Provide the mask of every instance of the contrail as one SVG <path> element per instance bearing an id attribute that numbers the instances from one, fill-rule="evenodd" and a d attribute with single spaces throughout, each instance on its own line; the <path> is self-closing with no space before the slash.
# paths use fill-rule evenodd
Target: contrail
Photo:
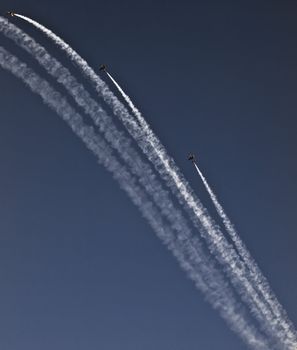
<path id="1" fill-rule="evenodd" d="M 271 328 L 268 332 L 273 336 L 274 332 L 280 332 L 279 335 L 285 344 L 291 349 L 296 349 L 297 345 L 296 334 L 293 325 L 287 316 L 286 313 L 277 300 L 259 269 L 252 269 L 252 286 L 250 286 L 250 282 L 242 281 L 244 286 L 247 290 L 247 293 L 243 292 L 243 299 L 249 303 L 253 302 L 260 308 L 262 315 L 252 306 L 250 305 L 252 311 L 260 321 L 263 316 L 268 319 L 268 324 Z M 123 97 L 131 109 L 134 115 L 146 134 L 149 142 L 154 149 L 160 152 L 159 156 L 162 160 L 162 155 L 164 156 L 163 160 L 166 165 L 166 157 L 165 150 L 144 119 L 141 114 L 135 106 L 130 98 L 123 90 L 113 77 L 107 72 L 106 72 L 109 77 Z M 236 264 L 242 269 L 246 268 L 240 264 L 241 262 L 237 257 L 235 252 L 224 241 L 221 248 L 231 251 Z M 253 291 L 252 288 L 258 290 L 263 296 L 266 303 L 270 306 L 269 311 L 254 292 L 257 293 L 257 291 Z M 175 186 L 181 188 L 178 178 L 173 176 L 173 179 L 176 179 Z M 235 245 L 237 249 L 240 247 L 240 240 L 238 236 L 236 237 L 237 244 Z M 237 287 L 241 288 L 237 280 L 234 281 L 231 273 L 231 279 Z M 173 169 L 175 168 L 177 175 L 179 171 L 173 163 Z M 250 298 L 247 294 L 252 292 L 253 296 Z M 232 226 L 230 221 L 228 226 L 229 230 Z M 224 223 L 228 222 L 224 216 Z M 277 319 L 275 321 L 272 311 Z M 247 264 L 248 269 L 250 269 L 250 264 Z M 250 271 L 248 271 L 248 276 L 251 276 Z M 241 258 L 242 249 L 239 252 Z M 232 267 L 236 271 L 236 265 Z M 173 162 L 173 160 L 169 159 L 168 165 L 170 161 Z M 197 198 L 196 203 L 200 204 Z M 182 182 L 186 183 L 185 178 Z M 227 272 L 230 277 L 230 273 L 228 270 Z M 191 198 L 189 195 L 185 198 Z M 231 263 L 226 266 L 230 267 Z M 181 175 L 179 179 L 183 179 Z M 242 260 L 246 263 L 246 259 Z M 267 332 L 267 328 L 263 327 Z M 287 335 L 289 339 L 285 339 Z M 209 243 L 212 247 L 212 242 Z M 256 284 L 261 282 L 261 285 Z M 244 247 L 242 243 L 241 248 Z M 187 194 L 191 191 L 190 189 Z M 245 256 L 247 259 L 247 254 Z"/>
<path id="2" fill-rule="evenodd" d="M 267 281 L 261 272 L 257 264 L 252 257 L 248 250 L 245 246 L 243 242 L 240 238 L 234 227 L 217 198 L 214 192 L 209 185 L 205 177 L 195 161 L 194 160 L 193 164 L 201 179 L 215 207 L 218 214 L 221 218 L 227 231 L 231 238 L 241 258 L 247 266 L 250 274 L 255 286 L 263 296 L 271 308 L 274 313 L 279 317 L 284 318 L 285 316 L 284 312 L 277 301 L 275 296 L 271 292 Z"/>
<path id="3" fill-rule="evenodd" d="M 267 350 L 271 349 L 264 338 L 257 331 L 247 320 L 243 312 L 236 302 L 231 291 L 222 283 L 220 283 L 220 276 L 217 270 L 213 269 L 212 265 L 206 264 L 207 258 L 202 251 L 199 258 L 203 264 L 197 264 L 197 259 L 192 260 L 192 258 L 197 252 L 193 251 L 193 247 L 181 237 L 175 237 L 170 228 L 164 222 L 159 212 L 138 185 L 133 177 L 125 167 L 119 163 L 113 155 L 112 151 L 105 141 L 96 135 L 93 128 L 85 125 L 81 116 L 70 106 L 65 98 L 58 92 L 52 88 L 48 82 L 42 79 L 17 58 L 4 49 L 0 47 L 0 66 L 4 69 L 9 71 L 24 82 L 32 91 L 40 96 L 46 105 L 53 109 L 70 127 L 77 136 L 84 142 L 88 149 L 92 151 L 97 158 L 99 163 L 103 164 L 108 171 L 112 173 L 115 179 L 137 207 L 162 241 L 178 260 L 180 265 L 194 282 L 197 288 L 201 290 L 213 307 L 217 309 L 232 329 L 239 334 L 246 343 L 252 348 L 262 350 Z"/>
<path id="4" fill-rule="evenodd" d="M 198 259 L 198 263 L 210 264 L 210 262 L 199 259 L 201 255 L 202 248 L 198 238 L 193 239 L 192 235 L 181 213 L 174 207 L 167 194 L 156 180 L 150 168 L 142 161 L 138 155 L 129 145 L 128 141 L 112 124 L 112 122 L 101 108 L 78 83 L 63 66 L 47 53 L 45 49 L 38 44 L 30 37 L 15 26 L 9 23 L 0 20 L 0 29 L 6 36 L 14 41 L 37 59 L 40 64 L 66 88 L 69 93 L 73 96 L 77 103 L 85 109 L 99 127 L 108 141 L 110 142 L 114 149 L 116 149 L 132 170 L 135 175 L 139 176 L 139 180 L 146 190 L 152 197 L 161 210 L 161 212 L 168 220 L 173 230 L 175 230 L 182 240 L 190 240 L 196 251 L 196 257 L 192 258 Z M 221 277 L 220 288 L 223 288 L 223 281 Z"/>
<path id="5" fill-rule="evenodd" d="M 264 323 L 269 332 L 282 340 L 285 345 L 290 349 L 295 348 L 297 343 L 295 330 L 291 326 L 287 316 L 283 319 L 271 314 L 270 310 L 266 308 L 265 303 L 259 297 L 247 277 L 246 268 L 242 264 L 234 249 L 230 246 L 223 235 L 216 226 L 205 210 L 176 165 L 173 160 L 167 155 L 166 150 L 151 130 L 139 112 L 137 119 L 142 118 L 140 123 L 142 127 L 140 128 L 138 124 L 130 115 L 127 110 L 113 94 L 104 83 L 80 56 L 67 44 L 63 40 L 46 28 L 37 22 L 25 16 L 17 15 L 19 17 L 29 22 L 42 31 L 57 44 L 88 78 L 93 82 L 98 93 L 112 108 L 115 115 L 119 117 L 129 132 L 138 143 L 140 147 L 154 165 L 159 173 L 187 211 L 196 227 L 199 228 L 201 233 L 207 242 L 212 252 L 224 267 L 233 284 L 239 290 L 242 297 L 248 304 L 252 312 L 262 324 Z"/>
<path id="6" fill-rule="evenodd" d="M 141 159 L 137 153 L 130 145 L 128 140 L 116 129 L 108 115 L 102 109 L 76 80 L 65 67 L 62 66 L 58 61 L 48 54 L 46 50 L 25 33 L 15 26 L 0 18 L 0 31 L 15 42 L 29 53 L 54 77 L 61 83 L 74 98 L 78 105 L 82 106 L 86 112 L 91 116 L 95 123 L 103 133 L 106 139 L 128 165 L 133 174 L 139 177 L 139 181 L 143 186 L 148 194 L 152 197 L 155 203 L 161 210 L 162 215 L 167 218 L 173 230 L 184 240 L 191 240 L 199 258 L 202 248 L 198 236 L 193 239 L 192 234 L 185 220 L 180 211 L 175 208 L 167 193 L 156 179 L 150 167 L 144 162 Z M 205 264 L 209 265 L 209 261 L 204 261 Z"/>
<path id="7" fill-rule="evenodd" d="M 130 98 L 124 91 L 121 87 L 106 69 L 105 72 L 116 87 L 133 112 L 136 117 L 137 120 L 140 125 L 140 126 L 145 128 L 145 124 L 143 124 L 143 120 L 142 116 L 135 106 Z"/>

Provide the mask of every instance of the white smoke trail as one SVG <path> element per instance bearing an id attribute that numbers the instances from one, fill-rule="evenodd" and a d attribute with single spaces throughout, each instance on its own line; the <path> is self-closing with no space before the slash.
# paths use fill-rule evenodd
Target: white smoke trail
<path id="1" fill-rule="evenodd" d="M 263 296 L 276 316 L 281 318 L 285 317 L 285 316 L 277 301 L 275 296 L 271 292 L 268 283 L 266 279 L 261 272 L 257 264 L 240 238 L 229 218 L 225 212 L 222 206 L 218 200 L 214 192 L 209 185 L 205 177 L 195 161 L 193 162 L 194 166 L 200 177 L 215 207 L 218 214 L 221 218 L 227 231 L 231 238 L 241 258 L 244 262 L 248 268 L 250 274 L 255 286 Z"/>
<path id="2" fill-rule="evenodd" d="M 14 41 L 37 59 L 40 64 L 53 76 L 61 82 L 67 90 L 74 98 L 78 104 L 84 108 L 87 113 L 91 116 L 112 146 L 116 149 L 132 170 L 139 178 L 141 183 L 154 200 L 161 210 L 161 212 L 169 221 L 173 230 L 177 231 L 179 236 L 183 241 L 190 240 L 196 251 L 196 258 L 192 255 L 192 259 L 196 259 L 197 263 L 210 265 L 209 261 L 199 259 L 202 253 L 202 248 L 198 238 L 193 239 L 188 226 L 180 212 L 174 207 L 167 194 L 156 180 L 150 168 L 140 158 L 136 152 L 130 147 L 127 139 L 116 130 L 111 121 L 101 108 L 78 83 L 62 65 L 47 53 L 45 49 L 39 45 L 31 38 L 26 34 L 15 26 L 0 18 L 0 29 L 6 36 Z M 220 277 L 220 288 L 223 288 L 224 281 Z M 215 280 L 219 281 L 219 275 Z"/>
<path id="3" fill-rule="evenodd" d="M 0 31 L 7 37 L 15 41 L 19 46 L 23 48 L 29 53 L 54 77 L 61 83 L 74 98 L 77 103 L 90 115 L 113 148 L 116 149 L 124 161 L 128 164 L 134 175 L 136 175 L 148 194 L 152 197 L 155 203 L 160 209 L 163 216 L 167 218 L 172 228 L 179 236 L 183 241 L 190 240 L 196 251 L 196 260 L 198 259 L 198 263 L 210 264 L 210 262 L 205 260 L 199 260 L 201 255 L 202 247 L 198 237 L 193 238 L 190 230 L 182 214 L 174 206 L 167 193 L 156 179 L 150 167 L 144 162 L 141 159 L 137 153 L 129 144 L 129 140 L 116 129 L 111 120 L 105 112 L 90 96 L 65 67 L 62 66 L 58 61 L 48 54 L 46 50 L 25 33 L 14 25 L 0 18 Z M 224 282 L 221 277 L 220 286 L 221 289 Z"/>
<path id="4" fill-rule="evenodd" d="M 260 308 L 262 315 L 252 306 L 250 305 L 252 311 L 260 321 L 263 316 L 268 320 L 267 327 L 271 326 L 270 330 L 265 327 L 262 328 L 273 336 L 274 332 L 278 332 L 280 338 L 289 349 L 296 349 L 297 347 L 296 333 L 293 325 L 287 316 L 284 310 L 279 303 L 270 288 L 265 278 L 262 274 L 260 270 L 255 268 L 251 269 L 250 262 L 247 266 L 249 271 L 246 271 L 245 267 L 240 264 L 241 263 L 236 256 L 236 252 L 233 251 L 232 254 L 236 264 L 242 269 L 245 269 L 245 274 L 250 277 L 250 270 L 252 273 L 252 284 L 248 281 L 242 281 L 245 288 L 247 289 L 247 293 L 243 292 L 243 299 L 249 303 L 253 302 Z M 159 152 L 159 156 L 164 163 L 168 166 L 165 150 L 151 130 L 139 111 L 134 105 L 130 98 L 110 74 L 106 72 L 111 80 L 115 85 L 132 110 L 134 115 L 147 137 L 147 139 L 153 148 Z M 237 235 L 236 240 L 237 244 L 235 245 L 237 249 L 241 247 L 239 251 L 241 258 L 241 253 L 243 253 L 243 244 Z M 175 182 L 176 187 L 179 187 L 178 177 L 174 175 L 178 174 L 179 169 L 176 169 L 176 174 L 173 174 L 173 178 Z M 268 310 L 257 294 L 257 289 L 264 298 L 264 302 L 270 306 Z M 225 249 L 232 251 L 226 244 L 222 242 Z M 229 220 L 228 229 L 234 228 Z M 235 280 L 234 282 L 235 286 L 240 287 L 239 283 Z M 227 223 L 227 218 L 225 214 L 224 223 Z M 253 294 L 251 298 L 246 294 L 251 293 Z M 247 252 L 244 257 L 247 258 L 249 253 Z M 236 265 L 234 265 L 232 270 L 236 270 Z M 199 203 L 197 199 L 195 204 Z M 242 260 L 247 263 L 246 259 Z M 173 169 L 177 166 L 173 165 Z M 230 265 L 232 260 L 230 259 Z M 170 158 L 169 160 L 173 162 Z M 231 279 L 233 279 L 231 274 Z"/>
<path id="5" fill-rule="evenodd" d="M 164 216 L 166 216 L 172 225 L 179 234 L 190 237 L 189 228 L 180 211 L 175 208 L 167 193 L 156 178 L 150 166 L 145 162 L 141 158 L 134 148 L 130 144 L 130 140 L 126 137 L 117 129 L 112 120 L 101 107 L 97 102 L 93 100 L 89 94 L 84 88 L 71 74 L 68 69 L 64 67 L 54 58 L 40 45 L 28 35 L 14 25 L 0 18 L 0 31 L 7 37 L 11 39 L 35 58 L 49 74 L 56 78 L 66 89 L 75 100 L 79 106 L 83 107 L 84 111 L 89 115 L 110 144 L 117 151 L 124 161 L 128 164 L 131 171 L 138 177 L 140 182 L 154 200 L 155 204 L 159 206 Z"/>
<path id="6" fill-rule="evenodd" d="M 274 334 L 278 338 L 290 349 L 295 349 L 297 341 L 296 338 L 296 333 L 284 310 L 283 311 L 283 318 L 272 315 L 270 311 L 265 305 L 264 301 L 260 299 L 247 277 L 246 271 L 235 251 L 228 243 L 222 234 L 214 224 L 174 162 L 167 154 L 165 149 L 149 127 L 138 110 L 137 119 L 141 118 L 141 129 L 138 125 L 131 117 L 125 108 L 96 74 L 80 56 L 67 44 L 63 40 L 46 28 L 37 22 L 25 16 L 17 15 L 19 17 L 29 22 L 42 31 L 60 47 L 68 56 L 94 84 L 97 91 L 104 100 L 111 105 L 113 111 L 120 119 L 145 153 L 176 196 L 191 216 L 193 223 L 197 226 L 208 243 L 211 251 L 215 254 L 218 260 L 224 267 L 235 287 L 239 289 L 242 297 L 247 303 L 253 313 L 263 326 L 264 323 L 270 335 Z"/>
<path id="7" fill-rule="evenodd" d="M 9 71 L 24 82 L 35 93 L 39 95 L 48 106 L 54 110 L 66 121 L 73 131 L 97 157 L 99 162 L 104 165 L 107 170 L 111 172 L 121 187 L 128 195 L 144 216 L 155 231 L 158 236 L 172 252 L 188 275 L 195 283 L 196 287 L 202 291 L 214 308 L 218 309 L 222 316 L 234 331 L 238 333 L 248 345 L 255 349 L 267 350 L 271 349 L 266 343 L 265 339 L 256 331 L 246 319 L 244 314 L 235 301 L 232 294 L 220 281 L 220 277 L 217 272 L 212 266 L 205 263 L 207 260 L 202 251 L 199 257 L 202 264 L 197 263 L 199 260 L 191 258 L 196 254 L 191 245 L 180 237 L 175 237 L 171 230 L 164 222 L 158 211 L 142 191 L 126 168 L 119 163 L 106 143 L 96 135 L 92 127 L 84 125 L 82 117 L 70 106 L 65 98 L 24 64 L 4 49 L 0 47 L 0 66 Z"/>
<path id="8" fill-rule="evenodd" d="M 136 117 L 137 120 L 141 127 L 146 127 L 144 123 L 143 125 L 143 120 L 142 116 L 138 110 L 135 107 L 131 99 L 130 98 L 124 91 L 121 87 L 106 69 L 105 72 L 116 87 L 133 112 Z"/>

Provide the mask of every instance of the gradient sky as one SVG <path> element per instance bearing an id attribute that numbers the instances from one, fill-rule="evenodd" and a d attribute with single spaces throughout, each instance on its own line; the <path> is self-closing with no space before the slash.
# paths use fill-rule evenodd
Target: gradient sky
<path id="1" fill-rule="evenodd" d="M 96 69 L 103 61 L 143 113 L 176 161 L 205 205 L 211 208 L 211 204 L 198 178 L 186 157 L 190 150 L 198 155 L 200 166 L 292 320 L 297 325 L 296 295 L 297 239 L 295 225 L 297 210 L 296 116 L 297 110 L 297 4 L 292 1 L 110 1 L 2 0 L 1 11 L 12 10 L 27 15 L 51 28 L 68 42 Z M 11 350 L 181 350 L 237 350 L 246 348 L 204 300 L 119 187 L 64 123 L 18 80 L 1 70 L 0 163 L 0 349 Z M 65 63 L 66 59 L 46 38 L 19 19 L 11 19 Z M 38 73 L 43 71 L 25 53 L 0 36 L 0 44 L 30 64 Z"/>

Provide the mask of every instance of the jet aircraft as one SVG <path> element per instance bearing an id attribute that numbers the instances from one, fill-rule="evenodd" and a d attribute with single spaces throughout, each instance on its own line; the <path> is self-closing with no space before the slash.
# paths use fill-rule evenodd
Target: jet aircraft
<path id="1" fill-rule="evenodd" d="M 194 154 L 189 154 L 188 159 L 189 160 L 193 162 L 194 164 L 196 161 L 196 159 Z"/>
<path id="2" fill-rule="evenodd" d="M 106 67 L 107 69 L 106 65 L 102 64 L 99 68 L 100 71 L 106 71 Z"/>
<path id="3" fill-rule="evenodd" d="M 7 14 L 5 15 L 12 16 L 12 17 L 16 15 L 14 14 L 16 13 L 9 11 L 5 13 Z"/>

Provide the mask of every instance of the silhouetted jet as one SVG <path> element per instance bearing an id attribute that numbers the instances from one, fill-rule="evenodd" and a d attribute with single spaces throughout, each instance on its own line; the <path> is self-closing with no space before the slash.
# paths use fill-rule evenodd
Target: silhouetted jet
<path id="1" fill-rule="evenodd" d="M 9 11 L 5 13 L 7 14 L 5 15 L 11 16 L 15 16 L 15 13 L 10 11 Z"/>
<path id="2" fill-rule="evenodd" d="M 106 65 L 102 64 L 99 69 L 101 71 L 106 71 L 106 67 L 107 69 Z"/>
<path id="3" fill-rule="evenodd" d="M 193 162 L 193 163 L 196 162 L 195 155 L 193 154 L 189 154 L 188 159 L 189 160 Z"/>

